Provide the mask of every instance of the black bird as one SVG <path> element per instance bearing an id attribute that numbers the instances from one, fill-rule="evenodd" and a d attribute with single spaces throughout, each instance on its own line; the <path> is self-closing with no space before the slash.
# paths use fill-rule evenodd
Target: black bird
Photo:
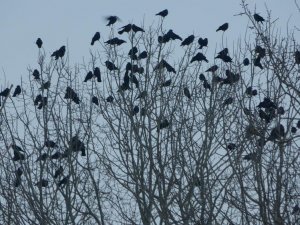
<path id="1" fill-rule="evenodd" d="M 21 167 L 19 167 L 15 172 L 15 173 L 17 177 L 21 177 L 23 173 L 23 171 Z"/>
<path id="2" fill-rule="evenodd" d="M 228 97 L 230 98 L 225 99 L 223 103 L 223 106 L 228 105 L 233 103 L 233 97 Z"/>
<path id="3" fill-rule="evenodd" d="M 297 203 L 293 208 L 292 214 L 296 214 L 299 213 L 300 209 L 299 205 Z"/>
<path id="4" fill-rule="evenodd" d="M 248 86 L 245 93 L 250 96 L 250 97 L 258 95 L 257 94 L 257 90 L 253 90 L 251 86 L 249 88 Z"/>
<path id="5" fill-rule="evenodd" d="M 248 58 L 245 58 L 243 61 L 243 65 L 246 66 L 247 66 L 251 63 L 250 62 Z"/>
<path id="6" fill-rule="evenodd" d="M 141 98 L 145 98 L 147 95 L 147 91 L 143 90 L 145 91 L 143 91 L 135 98 L 137 99 Z"/>
<path id="7" fill-rule="evenodd" d="M 132 47 L 128 53 L 129 56 L 134 56 L 138 51 L 137 47 L 135 46 L 133 47 Z"/>
<path id="8" fill-rule="evenodd" d="M 276 104 L 272 101 L 269 99 L 271 98 L 265 97 L 263 101 L 259 103 L 260 104 L 256 107 L 262 108 L 266 108 L 264 109 L 271 108 L 277 109 L 277 108 Z"/>
<path id="9" fill-rule="evenodd" d="M 298 64 L 300 64 L 300 51 L 297 50 L 294 54 L 295 59 L 295 63 Z"/>
<path id="10" fill-rule="evenodd" d="M 182 41 L 182 38 L 178 35 L 174 33 L 172 29 L 171 29 L 164 35 L 166 39 L 170 39 L 174 40 L 178 39 L 178 40 Z"/>
<path id="11" fill-rule="evenodd" d="M 227 78 L 223 79 L 222 85 L 226 84 L 230 84 L 230 85 L 239 81 L 240 77 L 240 75 L 239 74 L 235 74 L 229 70 L 228 69 L 225 71 L 226 77 Z"/>
<path id="12" fill-rule="evenodd" d="M 137 32 L 145 32 L 143 28 L 142 30 L 142 28 L 137 26 L 134 24 L 132 24 L 132 28 L 131 26 L 132 31 L 136 33 Z"/>
<path id="13" fill-rule="evenodd" d="M 38 38 L 36 41 L 36 46 L 37 44 L 38 48 L 41 48 L 43 43 L 41 39 L 42 38 Z"/>
<path id="14" fill-rule="evenodd" d="M 223 82 L 224 79 L 219 76 L 215 75 L 214 77 L 213 75 L 212 82 L 215 83 L 219 83 Z"/>
<path id="15" fill-rule="evenodd" d="M 166 87 L 171 85 L 171 79 L 167 80 L 166 81 L 162 83 L 162 87 Z"/>
<path id="16" fill-rule="evenodd" d="M 22 153 L 18 151 L 15 151 L 14 149 L 14 157 L 11 159 L 14 161 L 25 160 L 25 155 Z"/>
<path id="17" fill-rule="evenodd" d="M 165 120 L 159 122 L 159 129 L 163 129 L 168 127 L 170 124 L 168 120 L 167 119 L 163 119 Z"/>
<path id="18" fill-rule="evenodd" d="M 265 21 L 265 19 L 261 16 L 255 13 L 253 16 L 255 21 L 257 22 L 261 22 L 261 23 Z"/>
<path id="19" fill-rule="evenodd" d="M 206 38 L 203 39 L 201 38 L 198 39 L 198 44 L 200 45 L 199 49 L 202 49 L 203 47 L 207 47 L 208 43 L 208 39 Z"/>
<path id="20" fill-rule="evenodd" d="M 130 32 L 132 28 L 132 24 L 128 24 L 120 28 L 121 30 L 117 32 L 120 34 L 120 35 L 124 33 L 125 32 L 129 33 Z"/>
<path id="21" fill-rule="evenodd" d="M 48 158 L 48 154 L 46 153 L 44 153 L 40 155 L 36 160 L 36 162 L 40 161 L 44 161 Z"/>
<path id="22" fill-rule="evenodd" d="M 155 70 L 163 68 L 166 68 L 168 72 L 171 72 L 176 73 L 176 70 L 169 64 L 163 59 L 161 61 L 154 69 Z"/>
<path id="23" fill-rule="evenodd" d="M 228 48 L 225 48 L 219 52 L 218 55 L 227 55 L 228 53 Z"/>
<path id="24" fill-rule="evenodd" d="M 283 138 L 285 134 L 285 130 L 283 125 L 282 124 L 278 124 L 277 126 L 272 129 L 269 137 L 267 140 L 272 141 L 274 141 L 280 139 L 282 136 Z"/>
<path id="25" fill-rule="evenodd" d="M 185 39 L 182 41 L 181 46 L 188 45 L 189 45 L 194 41 L 195 37 L 194 35 L 191 35 L 189 36 Z"/>
<path id="26" fill-rule="evenodd" d="M 261 47 L 262 46 L 256 46 L 255 50 L 255 54 L 256 53 L 259 55 L 257 56 L 261 58 L 265 57 L 266 53 L 266 49 Z"/>
<path id="27" fill-rule="evenodd" d="M 55 152 L 52 156 L 51 154 L 51 159 L 60 159 L 62 157 L 62 153 L 61 153 L 59 151 Z"/>
<path id="28" fill-rule="evenodd" d="M 120 46 L 121 44 L 126 43 L 126 41 L 118 38 L 116 37 L 114 38 L 113 38 L 105 42 L 107 44 L 112 45 L 116 45 Z"/>
<path id="29" fill-rule="evenodd" d="M 294 134 L 297 132 L 297 128 L 296 127 L 292 127 L 291 129 L 291 133 Z"/>
<path id="30" fill-rule="evenodd" d="M 67 184 L 69 181 L 69 176 L 70 175 L 66 176 L 61 180 L 59 181 L 58 186 L 58 187 L 62 187 L 60 186 Z"/>
<path id="31" fill-rule="evenodd" d="M 8 88 L 4 89 L 0 94 L 0 96 L 7 97 L 9 95 L 10 91 L 10 89 Z"/>
<path id="32" fill-rule="evenodd" d="M 42 109 L 43 107 L 47 105 L 48 101 L 47 102 L 48 98 L 47 97 L 43 97 L 41 101 L 40 102 L 39 107 L 38 105 L 38 109 Z"/>
<path id="33" fill-rule="evenodd" d="M 279 115 L 284 115 L 285 111 L 283 107 L 281 105 L 279 108 L 278 106 L 277 113 Z"/>
<path id="34" fill-rule="evenodd" d="M 37 95 L 34 101 L 34 105 L 38 105 L 40 101 L 41 102 L 43 99 L 43 98 L 41 94 Z"/>
<path id="35" fill-rule="evenodd" d="M 199 76 L 199 78 L 201 81 L 205 81 L 206 80 L 205 75 L 201 73 Z"/>
<path id="36" fill-rule="evenodd" d="M 49 89 L 49 88 L 51 84 L 51 82 L 49 81 L 46 82 L 41 84 L 41 87 L 38 89 L 42 90 Z"/>
<path id="37" fill-rule="evenodd" d="M 40 79 L 40 74 L 38 70 L 36 69 L 35 69 L 32 74 L 34 77 L 34 79 L 38 79 L 36 80 Z"/>
<path id="38" fill-rule="evenodd" d="M 21 152 L 25 152 L 21 147 L 15 144 L 12 144 L 11 146 L 14 151 L 16 151 L 20 152 L 21 150 Z"/>
<path id="39" fill-rule="evenodd" d="M 44 179 L 42 179 L 35 184 L 35 185 L 41 188 L 42 187 L 47 187 L 48 185 L 48 180 Z"/>
<path id="40" fill-rule="evenodd" d="M 59 177 L 59 176 L 63 174 L 64 168 L 61 166 L 55 171 L 54 176 L 55 179 Z"/>
<path id="41" fill-rule="evenodd" d="M 50 140 L 46 140 L 45 143 L 45 147 L 52 148 L 57 148 L 58 146 L 54 141 Z"/>
<path id="42" fill-rule="evenodd" d="M 77 135 L 73 137 L 72 137 L 70 141 L 69 142 L 69 149 L 73 151 L 74 152 L 81 151 L 81 155 L 84 156 L 86 155 L 84 143 L 80 140 L 79 139 Z"/>
<path id="43" fill-rule="evenodd" d="M 93 75 L 92 71 L 89 71 L 86 76 L 84 80 L 84 82 L 86 82 L 91 79 L 92 79 L 94 75 Z"/>
<path id="44" fill-rule="evenodd" d="M 228 23 L 225 23 L 219 27 L 216 31 L 216 32 L 221 30 L 222 31 L 224 32 L 228 29 L 229 25 Z"/>
<path id="45" fill-rule="evenodd" d="M 98 107 L 99 103 L 98 98 L 95 96 L 93 96 L 92 99 L 92 103 L 96 104 Z"/>
<path id="46" fill-rule="evenodd" d="M 195 61 L 204 61 L 208 63 L 208 61 L 206 57 L 201 53 L 200 52 L 198 53 L 193 57 L 192 58 L 190 62 L 191 63 Z"/>
<path id="47" fill-rule="evenodd" d="M 204 80 L 203 85 L 204 88 L 207 89 L 211 90 L 211 85 L 206 81 L 208 80 Z"/>
<path id="48" fill-rule="evenodd" d="M 114 99 L 113 96 L 108 96 L 106 99 L 106 100 L 108 103 L 112 103 Z"/>
<path id="49" fill-rule="evenodd" d="M 76 103 L 77 104 L 79 104 L 80 101 L 78 96 L 76 92 L 70 87 L 68 86 L 66 89 L 66 93 L 64 97 L 66 99 L 70 99 Z"/>
<path id="50" fill-rule="evenodd" d="M 132 111 L 132 116 L 134 116 L 138 114 L 139 112 L 139 107 L 138 106 L 134 106 L 133 110 Z"/>
<path id="51" fill-rule="evenodd" d="M 109 17 L 106 17 L 107 22 L 108 20 L 108 24 L 105 26 L 108 26 L 112 25 L 118 20 L 120 19 L 116 16 L 108 16 Z"/>
<path id="52" fill-rule="evenodd" d="M 204 72 L 212 72 L 212 73 L 216 72 L 219 67 L 216 65 L 211 66 L 209 69 L 208 69 Z"/>
<path id="53" fill-rule="evenodd" d="M 259 117 L 264 120 L 265 120 L 266 123 L 270 123 L 271 122 L 271 118 L 270 115 L 269 115 L 261 109 L 259 111 Z"/>
<path id="54" fill-rule="evenodd" d="M 162 35 L 164 36 L 158 36 L 158 43 L 163 44 L 168 42 L 169 40 L 170 42 L 170 38 L 166 35 Z"/>
<path id="55" fill-rule="evenodd" d="M 125 85 L 128 86 L 129 89 L 130 76 L 129 78 L 128 71 L 126 71 L 124 75 L 124 76 L 123 80 Z"/>
<path id="56" fill-rule="evenodd" d="M 299 130 L 300 128 L 300 121 L 299 119 L 296 125 Z"/>
<path id="57" fill-rule="evenodd" d="M 138 57 L 138 59 L 144 59 L 148 57 L 148 53 L 145 51 L 144 51 L 140 53 Z"/>
<path id="58" fill-rule="evenodd" d="M 183 89 L 184 93 L 184 95 L 189 99 L 191 99 L 191 95 L 189 89 L 186 87 L 184 87 L 184 91 Z"/>
<path id="59" fill-rule="evenodd" d="M 113 71 L 114 70 L 118 70 L 118 68 L 114 65 L 115 64 L 107 60 L 106 62 L 105 60 L 105 64 L 108 70 Z"/>
<path id="60" fill-rule="evenodd" d="M 97 82 L 102 82 L 101 77 L 101 73 L 99 67 L 95 67 L 94 71 L 94 75 L 97 79 Z"/>
<path id="61" fill-rule="evenodd" d="M 65 46 L 62 46 L 62 47 L 52 53 L 51 57 L 55 57 L 55 61 L 56 60 L 60 57 L 62 58 L 65 54 L 66 48 L 65 50 Z"/>
<path id="62" fill-rule="evenodd" d="M 16 85 L 18 86 L 15 88 L 14 94 L 13 92 L 13 97 L 15 97 L 20 94 L 21 94 L 21 89 L 20 85 Z"/>
<path id="63" fill-rule="evenodd" d="M 166 9 L 156 14 L 157 15 L 163 17 L 163 18 L 167 16 L 168 14 L 168 10 Z"/>
<path id="64" fill-rule="evenodd" d="M 20 186 L 22 181 L 21 179 L 22 178 L 17 176 L 15 180 L 14 187 L 16 187 L 16 188 Z"/>
<path id="65" fill-rule="evenodd" d="M 224 62 L 226 63 L 231 62 L 232 62 L 232 58 L 230 56 L 226 55 L 219 55 L 216 57 L 214 58 L 219 58 L 220 59 Z"/>
<path id="66" fill-rule="evenodd" d="M 258 56 L 259 57 L 255 58 L 254 62 L 254 66 L 259 67 L 261 69 L 263 69 L 263 67 L 260 61 L 262 59 Z"/>
<path id="67" fill-rule="evenodd" d="M 96 32 L 93 37 L 91 43 L 91 45 L 94 45 L 95 42 L 100 40 L 100 32 Z"/>
<path id="68" fill-rule="evenodd" d="M 236 144 L 232 143 L 230 143 L 227 145 L 227 149 L 232 150 L 234 150 L 236 148 Z"/>

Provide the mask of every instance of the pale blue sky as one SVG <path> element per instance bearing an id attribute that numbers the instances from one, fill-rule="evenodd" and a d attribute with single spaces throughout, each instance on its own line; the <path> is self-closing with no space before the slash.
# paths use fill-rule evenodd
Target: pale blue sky
<path id="1" fill-rule="evenodd" d="M 27 66 L 36 64 L 38 50 L 35 44 L 36 38 L 41 37 L 44 43 L 44 47 L 47 52 L 51 53 L 62 45 L 69 45 L 71 63 L 82 62 L 82 58 L 88 56 L 92 37 L 96 31 L 100 31 L 102 37 L 106 37 L 109 30 L 103 18 L 109 15 L 117 15 L 123 20 L 115 25 L 118 28 L 130 22 L 140 25 L 144 19 L 146 25 L 159 20 L 154 14 L 166 8 L 170 11 L 166 19 L 166 28 L 170 28 L 184 38 L 193 33 L 198 36 L 208 37 L 210 47 L 214 49 L 221 35 L 215 32 L 218 26 L 225 22 L 229 22 L 229 29 L 226 33 L 227 40 L 231 42 L 244 32 L 247 22 L 246 18 L 233 16 L 241 11 L 240 0 L 163 0 L 153 0 L 149 1 L 137 0 L 116 0 L 112 1 L 90 0 L 85 1 L 73 0 L 54 0 L 50 1 L 40 0 L 11 0 L 0 2 L 0 26 L 1 30 L 0 43 L 0 83 L 2 87 L 8 83 L 18 83 L 21 76 L 27 80 Z M 299 25 L 300 15 L 296 8 L 293 0 L 248 0 L 249 5 L 252 9 L 256 6 L 257 10 L 263 17 L 265 13 L 265 3 L 271 11 L 273 15 L 279 17 L 281 29 L 285 32 L 285 25 L 291 16 L 291 27 Z M 5 73 L 7 80 L 3 79 Z M 191 20 L 195 22 L 189 24 Z"/>

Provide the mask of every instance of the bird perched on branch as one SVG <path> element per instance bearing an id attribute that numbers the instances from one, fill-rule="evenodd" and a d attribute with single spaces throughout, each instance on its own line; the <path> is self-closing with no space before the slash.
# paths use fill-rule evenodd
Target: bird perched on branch
<path id="1" fill-rule="evenodd" d="M 191 95 L 189 89 L 186 87 L 184 87 L 184 91 L 183 89 L 184 93 L 184 95 L 189 99 L 191 99 Z"/>
<path id="2" fill-rule="evenodd" d="M 7 97 L 9 95 L 10 91 L 10 89 L 8 88 L 4 89 L 0 94 L 0 96 Z"/>
<path id="3" fill-rule="evenodd" d="M 65 46 L 60 47 L 58 50 L 57 50 L 52 53 L 51 57 L 55 57 L 55 61 L 56 60 L 60 57 L 61 59 L 65 54 L 65 50 L 66 52 Z"/>
<path id="4" fill-rule="evenodd" d="M 261 16 L 260 15 L 255 13 L 253 16 L 255 21 L 257 22 L 261 22 L 261 23 L 265 21 L 265 19 Z"/>
<path id="5" fill-rule="evenodd" d="M 107 44 L 111 45 L 115 45 L 119 46 L 124 43 L 126 43 L 126 41 L 118 38 L 116 37 L 114 38 L 113 38 L 105 42 Z"/>
<path id="6" fill-rule="evenodd" d="M 219 67 L 216 65 L 214 65 L 212 66 L 204 72 L 212 72 L 212 73 L 216 72 L 216 71 Z"/>
<path id="7" fill-rule="evenodd" d="M 228 29 L 229 25 L 228 23 L 225 23 L 219 27 L 216 31 L 216 32 L 220 31 L 220 30 L 224 32 Z"/>
<path id="8" fill-rule="evenodd" d="M 199 49 L 202 49 L 203 47 L 207 47 L 208 43 L 208 39 L 206 38 L 202 39 L 201 36 L 198 40 L 198 44 L 200 45 Z"/>
<path id="9" fill-rule="evenodd" d="M 130 32 L 132 28 L 132 24 L 128 24 L 120 28 L 121 30 L 117 32 L 120 34 L 120 35 L 124 33 L 125 32 L 129 33 Z"/>
<path id="10" fill-rule="evenodd" d="M 114 24 L 114 22 L 115 24 L 117 20 L 120 20 L 119 17 L 115 16 L 109 16 L 107 17 L 106 18 L 107 22 L 108 20 L 108 24 L 105 26 L 109 26 Z"/>
<path id="11" fill-rule="evenodd" d="M 204 61 L 208 63 L 208 61 L 206 57 L 200 52 L 198 53 L 194 56 L 192 58 L 190 62 L 191 63 L 193 63 L 195 61 Z"/>
<path id="12" fill-rule="evenodd" d="M 168 10 L 166 9 L 164 10 L 163 10 L 160 12 L 155 15 L 157 15 L 163 17 L 163 18 L 167 16 L 168 14 Z"/>
<path id="13" fill-rule="evenodd" d="M 41 39 L 42 38 L 38 38 L 36 41 L 36 46 L 37 44 L 38 48 L 41 48 L 43 43 Z"/>
<path id="14" fill-rule="evenodd" d="M 106 62 L 105 60 L 105 64 L 108 70 L 113 71 L 114 70 L 118 70 L 118 68 L 114 65 L 115 64 L 107 60 Z"/>
<path id="15" fill-rule="evenodd" d="M 100 33 L 98 32 L 96 32 L 93 37 L 91 43 L 91 45 L 94 45 L 95 42 L 100 40 Z"/>
<path id="16" fill-rule="evenodd" d="M 36 69 L 35 69 L 32 74 L 34 77 L 34 79 L 38 80 L 39 78 L 40 80 L 40 74 L 38 70 Z"/>
<path id="17" fill-rule="evenodd" d="M 21 89 L 20 85 L 16 85 L 18 86 L 15 88 L 14 94 L 13 92 L 13 97 L 15 97 L 19 95 L 20 93 L 21 95 Z"/>
<path id="18" fill-rule="evenodd" d="M 181 46 L 183 46 L 187 45 L 187 46 L 191 44 L 194 40 L 195 36 L 193 35 L 188 36 L 185 40 L 182 41 Z"/>

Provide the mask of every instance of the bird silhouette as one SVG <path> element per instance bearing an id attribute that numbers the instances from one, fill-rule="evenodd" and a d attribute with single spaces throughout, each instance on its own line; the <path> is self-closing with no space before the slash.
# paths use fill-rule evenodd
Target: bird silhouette
<path id="1" fill-rule="evenodd" d="M 94 75 L 93 75 L 92 71 L 89 71 L 86 76 L 84 80 L 84 82 L 88 82 L 87 81 L 92 79 Z"/>
<path id="2" fill-rule="evenodd" d="M 206 38 L 202 39 L 201 36 L 198 40 L 198 44 L 200 45 L 199 49 L 202 49 L 203 47 L 207 47 L 208 43 L 208 39 Z"/>
<path id="3" fill-rule="evenodd" d="M 261 69 L 263 69 L 263 67 L 260 60 L 262 59 L 258 56 L 258 58 L 257 56 L 254 60 L 254 66 L 259 67 Z"/>
<path id="4" fill-rule="evenodd" d="M 97 97 L 95 96 L 93 96 L 92 99 L 92 103 L 96 104 L 98 106 L 99 105 L 99 101 Z"/>
<path id="5" fill-rule="evenodd" d="M 159 122 L 159 129 L 163 129 L 168 127 L 170 124 L 168 120 L 166 119 L 165 119 Z"/>
<path id="6" fill-rule="evenodd" d="M 240 75 L 238 74 L 236 74 L 227 69 L 225 72 L 226 76 L 225 80 L 224 78 L 223 80 L 221 84 L 223 84 L 221 85 L 227 84 L 231 85 L 239 81 L 240 79 Z"/>
<path id="7" fill-rule="evenodd" d="M 132 29 L 132 24 L 128 24 L 120 28 L 121 30 L 117 32 L 120 34 L 120 35 L 124 33 L 125 32 L 129 33 Z"/>
<path id="8" fill-rule="evenodd" d="M 100 40 L 100 32 L 96 32 L 93 37 L 91 43 L 91 45 L 94 45 L 95 42 Z"/>
<path id="9" fill-rule="evenodd" d="M 59 146 L 52 140 L 46 140 L 44 144 L 45 144 L 45 147 L 52 148 L 56 148 Z"/>
<path id="10" fill-rule="evenodd" d="M 204 72 L 212 72 L 212 73 L 216 72 L 219 67 L 216 65 L 211 66 L 209 69 L 208 69 Z"/>
<path id="11" fill-rule="evenodd" d="M 291 133 L 294 134 L 297 132 L 297 128 L 295 127 L 291 127 Z"/>
<path id="12" fill-rule="evenodd" d="M 157 15 L 163 17 L 163 18 L 167 16 L 168 14 L 168 10 L 166 9 L 164 10 L 163 10 L 160 12 L 155 15 Z"/>
<path id="13" fill-rule="evenodd" d="M 250 97 L 258 95 L 257 94 L 257 90 L 253 90 L 251 86 L 249 88 L 248 86 L 245 93 L 250 96 Z"/>
<path id="14" fill-rule="evenodd" d="M 162 83 L 162 87 L 166 87 L 170 86 L 172 81 L 171 80 L 170 78 L 169 80 L 167 80 Z"/>
<path id="15" fill-rule="evenodd" d="M 76 103 L 77 104 L 81 103 L 80 102 L 79 98 L 77 94 L 72 88 L 68 86 L 66 89 L 66 92 L 64 98 L 66 99 L 70 99 Z"/>
<path id="16" fill-rule="evenodd" d="M 106 100 L 108 103 L 112 103 L 114 99 L 113 96 L 108 96 L 106 99 Z"/>
<path id="17" fill-rule="evenodd" d="M 271 108 L 277 109 L 277 105 L 272 101 L 269 99 L 271 98 L 265 97 L 263 101 L 259 103 L 260 104 L 256 107 L 261 108 L 266 108 L 264 109 Z"/>
<path id="18" fill-rule="evenodd" d="M 282 124 L 278 124 L 277 126 L 272 129 L 269 137 L 269 138 L 266 140 L 271 141 L 279 140 L 280 138 L 285 136 L 285 130 L 283 125 Z"/>
<path id="19" fill-rule="evenodd" d="M 10 89 L 9 88 L 5 88 L 1 93 L 0 91 L 0 96 L 7 97 L 9 94 L 10 93 Z"/>
<path id="20" fill-rule="evenodd" d="M 15 172 L 15 173 L 17 177 L 21 177 L 23 173 L 23 171 L 21 167 L 19 167 Z"/>
<path id="21" fill-rule="evenodd" d="M 280 115 L 284 115 L 285 113 L 285 111 L 283 107 L 281 106 L 277 108 L 277 114 Z"/>
<path id="22" fill-rule="evenodd" d="M 207 89 L 211 90 L 211 86 L 206 79 L 205 81 L 204 79 L 203 86 L 206 90 Z"/>
<path id="23" fill-rule="evenodd" d="M 234 150 L 236 148 L 236 144 L 232 143 L 230 143 L 227 145 L 227 149 L 232 150 Z"/>
<path id="24" fill-rule="evenodd" d="M 71 176 L 67 175 L 69 176 L 66 176 L 58 182 L 58 187 L 60 187 L 67 184 L 69 181 L 69 177 Z"/>
<path id="25" fill-rule="evenodd" d="M 132 47 L 128 53 L 128 55 L 132 57 L 133 56 L 135 56 L 138 51 L 137 47 L 135 46 L 133 47 Z"/>
<path id="26" fill-rule="evenodd" d="M 153 69 L 155 70 L 159 69 L 166 68 L 168 72 L 176 73 L 176 70 L 168 63 L 167 63 L 163 58 L 159 64 L 158 62 L 158 65 Z"/>
<path id="27" fill-rule="evenodd" d="M 40 188 L 44 187 L 48 187 L 48 182 L 49 184 L 48 180 L 44 179 L 42 179 L 35 184 L 35 185 L 39 187 Z"/>
<path id="28" fill-rule="evenodd" d="M 266 53 L 266 49 L 261 47 L 262 46 L 258 46 L 258 44 L 255 49 L 255 53 L 259 54 L 258 55 L 258 57 L 262 58 L 265 57 Z"/>
<path id="29" fill-rule="evenodd" d="M 40 155 L 36 160 L 36 162 L 40 161 L 44 161 L 48 158 L 48 154 L 46 153 L 44 153 Z"/>
<path id="30" fill-rule="evenodd" d="M 229 25 L 228 23 L 225 23 L 219 27 L 216 31 L 216 32 L 220 31 L 220 30 L 224 32 L 228 29 Z"/>
<path id="31" fill-rule="evenodd" d="M 186 87 L 184 87 L 183 91 L 185 96 L 189 99 L 191 99 L 191 95 L 189 89 Z"/>
<path id="32" fill-rule="evenodd" d="M 206 80 L 205 75 L 201 73 L 199 76 L 199 78 L 201 81 L 205 81 Z"/>
<path id="33" fill-rule="evenodd" d="M 295 59 L 295 63 L 298 64 L 300 64 L 300 51 L 297 50 L 294 54 Z"/>
<path id="34" fill-rule="evenodd" d="M 185 39 L 182 41 L 181 46 L 183 46 L 187 45 L 188 46 L 189 45 L 194 41 L 195 37 L 194 35 L 191 35 L 189 36 Z"/>
<path id="35" fill-rule="evenodd" d="M 42 90 L 49 89 L 50 88 L 51 82 L 49 81 L 46 82 L 41 84 L 40 90 Z"/>
<path id="36" fill-rule="evenodd" d="M 38 105 L 39 103 L 40 102 L 41 102 L 43 98 L 41 94 L 37 95 L 34 101 L 34 105 Z"/>
<path id="37" fill-rule="evenodd" d="M 40 80 L 40 74 L 38 70 L 36 69 L 35 69 L 32 74 L 34 77 L 34 79 L 38 80 L 39 78 Z"/>
<path id="38" fill-rule="evenodd" d="M 199 52 L 194 56 L 193 56 L 190 62 L 191 63 L 193 63 L 195 61 L 204 61 L 208 63 L 208 61 L 206 57 L 200 52 Z"/>
<path id="39" fill-rule="evenodd" d="M 253 16 L 255 21 L 257 22 L 261 22 L 261 23 L 265 21 L 265 19 L 261 16 L 255 13 Z"/>
<path id="40" fill-rule="evenodd" d="M 228 97 L 230 98 L 225 99 L 223 103 L 223 106 L 228 105 L 233 103 L 233 97 Z"/>
<path id="41" fill-rule="evenodd" d="M 298 204 L 297 204 L 293 207 L 292 214 L 292 215 L 297 214 L 300 212 L 300 208 Z"/>
<path id="42" fill-rule="evenodd" d="M 148 57 L 148 53 L 145 51 L 144 51 L 140 53 L 138 57 L 138 59 L 144 59 Z"/>
<path id="43" fill-rule="evenodd" d="M 80 155 L 84 156 L 86 155 L 84 143 L 80 140 L 79 139 L 77 135 L 76 135 L 74 136 L 73 136 L 69 142 L 69 149 L 74 152 L 82 151 L 81 152 L 82 154 Z"/>
<path id="44" fill-rule="evenodd" d="M 132 116 L 134 116 L 138 114 L 139 112 L 139 107 L 138 106 L 134 106 L 134 108 L 132 110 Z"/>
<path id="45" fill-rule="evenodd" d="M 105 60 L 105 64 L 108 70 L 113 71 L 114 70 L 118 70 L 118 68 L 114 65 L 115 64 L 107 60 L 106 62 Z"/>
<path id="46" fill-rule="evenodd" d="M 172 29 L 171 29 L 164 35 L 165 37 L 163 38 L 166 38 L 168 40 L 172 39 L 173 40 L 177 40 L 177 39 L 181 41 L 182 41 L 182 38 L 178 35 L 174 33 Z"/>
<path id="47" fill-rule="evenodd" d="M 109 26 L 114 24 L 114 22 L 115 24 L 117 20 L 121 20 L 116 16 L 108 16 L 109 17 L 106 17 L 107 22 L 108 20 L 108 24 L 105 26 Z"/>
<path id="48" fill-rule="evenodd" d="M 126 43 L 126 41 L 118 38 L 116 37 L 114 38 L 113 38 L 105 42 L 107 44 L 111 45 L 115 45 L 119 46 L 124 43 Z"/>
<path id="49" fill-rule="evenodd" d="M 132 24 L 132 28 L 131 26 L 132 31 L 136 33 L 137 32 L 145 32 L 143 28 L 142 30 L 142 28 L 137 26 L 134 24 Z"/>
<path id="50" fill-rule="evenodd" d="M 42 38 L 38 38 L 36 41 L 36 46 L 37 44 L 38 48 L 41 48 L 43 43 L 41 39 Z"/>
<path id="51" fill-rule="evenodd" d="M 66 52 L 65 46 L 60 47 L 58 50 L 57 50 L 52 53 L 51 57 L 55 57 L 55 61 L 56 60 L 60 57 L 61 59 L 65 54 L 65 50 Z"/>
<path id="52" fill-rule="evenodd" d="M 19 95 L 20 93 L 21 95 L 21 89 L 20 85 L 16 85 L 18 86 L 15 88 L 14 94 L 13 92 L 13 97 L 15 97 Z"/>
<path id="53" fill-rule="evenodd" d="M 52 156 L 51 154 L 51 159 L 60 159 L 62 157 L 62 153 L 61 153 L 59 151 L 55 152 Z"/>
<path id="54" fill-rule="evenodd" d="M 248 58 L 245 58 L 243 61 L 243 65 L 246 66 L 247 66 L 251 63 L 250 62 Z"/>
<path id="55" fill-rule="evenodd" d="M 54 177 L 55 179 L 59 177 L 59 176 L 63 174 L 64 169 L 61 165 L 58 169 L 57 168 L 54 174 Z"/>
<path id="56" fill-rule="evenodd" d="M 97 82 L 102 82 L 101 77 L 101 73 L 99 67 L 95 67 L 94 71 L 94 75 L 97 79 Z"/>

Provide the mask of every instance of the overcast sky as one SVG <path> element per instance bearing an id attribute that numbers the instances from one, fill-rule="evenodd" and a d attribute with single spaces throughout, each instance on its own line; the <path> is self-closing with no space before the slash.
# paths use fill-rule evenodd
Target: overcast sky
<path id="1" fill-rule="evenodd" d="M 193 33 L 198 36 L 208 37 L 210 46 L 214 48 L 221 34 L 215 32 L 216 28 L 225 22 L 229 22 L 229 28 L 226 34 L 227 40 L 235 39 L 244 32 L 248 20 L 244 17 L 233 16 L 242 11 L 239 0 L 153 0 L 149 1 L 139 0 L 113 0 L 109 1 L 99 0 L 88 0 L 84 1 L 74 0 L 28 0 L 24 1 L 16 0 L 3 1 L 0 6 L 0 25 L 1 29 L 0 44 L 0 84 L 2 88 L 8 84 L 18 83 L 21 76 L 26 80 L 28 75 L 27 68 L 36 65 L 38 50 L 35 42 L 38 37 L 42 38 L 46 52 L 51 53 L 63 45 L 69 45 L 71 64 L 82 62 L 82 58 L 88 56 L 92 37 L 96 31 L 100 32 L 102 37 L 106 37 L 109 31 L 103 18 L 109 15 L 117 15 L 123 20 L 115 25 L 118 28 L 130 22 L 140 25 L 144 19 L 146 26 L 158 21 L 158 17 L 153 15 L 164 9 L 169 9 L 169 14 L 166 19 L 166 28 L 172 29 L 184 38 Z M 299 25 L 300 15 L 296 8 L 293 0 L 248 0 L 249 7 L 259 12 L 263 17 L 266 13 L 266 5 L 272 12 L 273 16 L 279 18 L 279 26 L 285 34 L 287 22 L 290 18 L 290 26 Z"/>

